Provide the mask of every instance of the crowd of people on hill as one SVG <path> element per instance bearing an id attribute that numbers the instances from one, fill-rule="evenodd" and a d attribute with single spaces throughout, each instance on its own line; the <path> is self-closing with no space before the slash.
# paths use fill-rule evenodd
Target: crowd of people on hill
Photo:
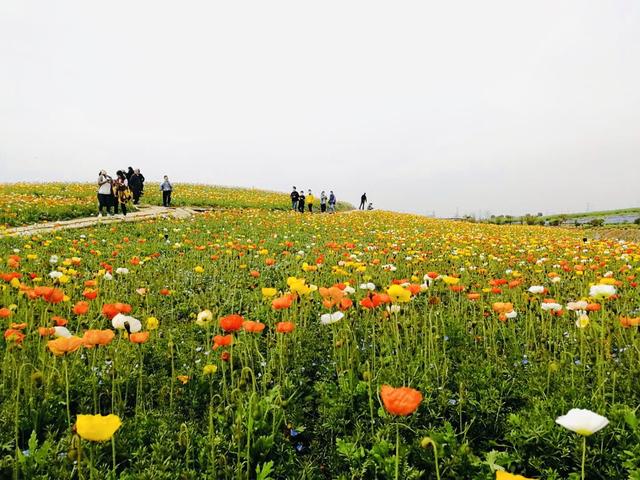
<path id="1" fill-rule="evenodd" d="M 293 186 L 293 190 L 290 194 L 292 210 L 304 213 L 306 207 L 310 213 L 313 213 L 314 206 L 316 198 L 312 193 L 311 189 L 309 189 L 307 194 L 304 193 L 304 189 L 297 190 L 296 186 Z M 323 189 L 320 195 L 320 212 L 323 213 L 327 212 L 331 213 L 335 213 L 337 200 L 333 191 L 330 191 L 328 197 Z M 367 203 L 366 193 L 363 193 L 359 209 L 364 210 Z M 369 210 L 373 210 L 373 204 L 369 203 L 366 209 Z"/>
<path id="2" fill-rule="evenodd" d="M 115 177 L 111 177 L 105 170 L 100 170 L 98 178 L 98 216 L 101 217 L 105 208 L 108 215 L 118 215 L 120 210 L 123 216 L 127 216 L 127 205 L 132 201 L 134 205 L 138 205 L 141 197 L 144 193 L 144 187 L 145 177 L 141 174 L 140 170 L 129 167 L 128 170 L 117 170 Z M 171 202 L 171 193 L 173 188 L 166 174 L 160 188 L 163 194 L 163 206 L 169 207 Z"/>

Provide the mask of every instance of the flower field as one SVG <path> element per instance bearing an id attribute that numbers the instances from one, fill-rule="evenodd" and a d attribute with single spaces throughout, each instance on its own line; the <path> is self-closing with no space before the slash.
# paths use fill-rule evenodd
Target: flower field
<path id="1" fill-rule="evenodd" d="M 584 241 L 575 230 L 451 222 L 386 212 L 310 216 L 279 210 L 282 195 L 240 192 L 223 196 L 230 205 L 267 206 L 272 209 L 216 210 L 185 220 L 160 219 L 22 238 L 0 238 L 0 315 L 5 335 L 0 344 L 0 478 L 47 478 L 198 479 L 202 478 L 315 479 L 388 478 L 417 479 L 640 479 L 640 387 L 640 287 L 640 246 L 614 240 Z M 189 186 L 184 203 L 211 202 L 211 193 Z M 7 208 L 23 220 L 39 201 L 26 200 L 23 212 L 3 204 L 3 221 L 8 223 Z M 73 187 L 71 197 L 93 203 L 93 187 Z"/>
<path id="2" fill-rule="evenodd" d="M 15 226 L 44 221 L 63 220 L 97 214 L 96 185 L 89 183 L 15 183 L 13 184 L 0 184 L 0 227 Z M 221 208 L 252 208 L 276 210 L 286 210 L 291 207 L 288 194 L 255 189 L 189 184 L 175 184 L 172 206 L 187 206 Z M 154 205 L 162 205 L 162 197 L 156 182 L 148 181 L 141 202 Z M 348 203 L 338 202 L 338 210 L 353 208 Z"/>

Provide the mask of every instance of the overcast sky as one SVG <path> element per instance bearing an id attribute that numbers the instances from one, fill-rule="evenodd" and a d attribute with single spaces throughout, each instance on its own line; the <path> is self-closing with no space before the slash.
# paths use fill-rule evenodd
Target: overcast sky
<path id="1" fill-rule="evenodd" d="M 340 199 L 356 203 L 364 190 L 377 208 L 447 216 L 469 213 L 562 212 L 640 206 L 640 2 L 635 0 L 435 1 L 212 1 L 53 1 L 1 0 L 0 5 L 0 181 L 49 180 L 93 180 L 100 168 L 140 167 L 150 180 L 168 174 L 173 180 L 243 186 L 288 191 L 293 184 L 318 191 L 333 189 Z"/>

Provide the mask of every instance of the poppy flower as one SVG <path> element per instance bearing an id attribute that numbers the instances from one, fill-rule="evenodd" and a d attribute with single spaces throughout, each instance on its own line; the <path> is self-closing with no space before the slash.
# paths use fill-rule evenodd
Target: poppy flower
<path id="1" fill-rule="evenodd" d="M 626 317 L 622 316 L 621 318 L 620 316 L 620 325 L 625 328 L 627 328 L 633 326 L 640 326 L 640 317 Z"/>
<path id="2" fill-rule="evenodd" d="M 118 313 L 112 320 L 112 324 L 113 328 L 120 330 L 126 330 L 129 334 L 138 332 L 142 329 L 142 325 L 140 321 L 134 317 L 128 316 Z"/>
<path id="3" fill-rule="evenodd" d="M 411 292 L 403 287 L 399 285 L 392 285 L 388 288 L 387 293 L 394 303 L 405 303 L 410 301 L 411 297 Z"/>
<path id="4" fill-rule="evenodd" d="M 195 323 L 200 326 L 204 326 L 210 322 L 211 322 L 213 318 L 213 314 L 210 310 L 206 309 L 198 313 Z"/>
<path id="5" fill-rule="evenodd" d="M 111 304 L 104 304 L 102 308 L 102 313 L 106 316 L 111 320 L 119 313 L 125 314 L 130 313 L 132 309 L 131 305 L 123 303 L 115 303 Z"/>
<path id="6" fill-rule="evenodd" d="M 248 332 L 255 333 L 259 333 L 263 331 L 265 327 L 265 324 L 258 321 L 245 321 L 243 324 L 243 329 Z"/>
<path id="7" fill-rule="evenodd" d="M 41 337 L 45 337 L 53 335 L 55 333 L 55 329 L 52 327 L 39 327 L 38 330 L 39 334 Z"/>
<path id="8" fill-rule="evenodd" d="M 11 316 L 12 315 L 12 311 L 8 308 L 4 307 L 0 309 L 0 318 L 7 318 Z"/>
<path id="9" fill-rule="evenodd" d="M 142 344 L 142 343 L 146 343 L 149 339 L 150 334 L 149 330 L 144 332 L 133 333 L 129 336 L 129 340 L 133 343 Z"/>
<path id="10" fill-rule="evenodd" d="M 112 330 L 108 329 L 102 330 L 95 329 L 91 329 L 84 332 L 83 339 L 85 347 L 90 348 L 97 345 L 106 345 L 110 343 L 114 338 L 115 334 Z"/>
<path id="11" fill-rule="evenodd" d="M 274 288 L 263 287 L 261 290 L 263 297 L 267 298 L 275 296 L 277 294 L 277 290 Z"/>
<path id="12" fill-rule="evenodd" d="M 64 299 L 64 292 L 61 290 L 56 288 L 52 288 L 42 295 L 42 297 L 46 302 L 54 304 L 61 303 Z"/>
<path id="13" fill-rule="evenodd" d="M 68 322 L 67 320 L 61 317 L 57 316 L 53 316 L 52 319 L 55 323 L 56 326 L 66 326 Z"/>
<path id="14" fill-rule="evenodd" d="M 282 296 L 273 300 L 272 303 L 272 308 L 276 310 L 285 309 L 289 308 L 292 304 L 294 297 L 293 295 L 289 294 Z"/>
<path id="15" fill-rule="evenodd" d="M 166 296 L 170 295 L 170 290 L 166 288 L 161 288 L 159 292 L 161 295 Z"/>
<path id="16" fill-rule="evenodd" d="M 213 350 L 215 350 L 221 347 L 230 346 L 233 342 L 233 335 L 229 334 L 230 335 L 221 336 L 223 335 L 217 335 L 213 337 L 214 342 L 213 346 Z"/>
<path id="17" fill-rule="evenodd" d="M 117 415 L 111 414 L 105 416 L 99 415 L 87 415 L 79 414 L 77 417 L 76 426 L 76 430 L 79 436 L 85 440 L 100 442 L 110 440 L 121 425 L 121 420 Z"/>
<path id="18" fill-rule="evenodd" d="M 285 322 L 278 322 L 276 325 L 276 331 L 279 333 L 289 333 L 293 332 L 295 328 L 295 324 L 292 322 L 287 321 Z"/>
<path id="19" fill-rule="evenodd" d="M 380 395 L 385 408 L 390 414 L 395 415 L 406 416 L 411 414 L 417 409 L 423 398 L 422 393 L 410 387 L 403 387 L 395 388 L 389 385 L 383 385 L 380 390 Z"/>
<path id="20" fill-rule="evenodd" d="M 573 408 L 565 415 L 561 416 L 556 419 L 556 423 L 582 436 L 589 436 L 607 426 L 609 422 L 607 418 L 589 410 L 585 409 L 579 409 Z"/>
<path id="21" fill-rule="evenodd" d="M 14 342 L 19 345 L 24 341 L 25 335 L 20 329 L 10 328 L 4 331 L 4 337 L 7 342 Z"/>
<path id="22" fill-rule="evenodd" d="M 88 289 L 84 290 L 82 295 L 87 299 L 90 300 L 92 300 L 96 298 L 98 294 L 98 290 L 94 289 Z"/>
<path id="23" fill-rule="evenodd" d="M 190 377 L 186 375 L 180 375 L 176 377 L 183 385 L 186 385 L 190 379 Z"/>
<path id="24" fill-rule="evenodd" d="M 520 475 L 513 474 L 503 471 L 498 470 L 497 472 L 496 470 L 496 480 L 534 480 Z"/>
<path id="25" fill-rule="evenodd" d="M 74 314 L 79 315 L 83 315 L 87 313 L 89 309 L 89 303 L 85 301 L 78 301 L 74 306 L 72 310 Z"/>
<path id="26" fill-rule="evenodd" d="M 240 330 L 242 327 L 244 320 L 242 316 L 236 314 L 232 314 L 224 317 L 220 318 L 219 323 L 221 328 L 226 332 L 232 332 Z"/>
<path id="27" fill-rule="evenodd" d="M 59 356 L 76 351 L 84 344 L 84 340 L 76 336 L 72 336 L 70 337 L 60 337 L 53 340 L 47 341 L 47 346 L 54 355 Z"/>

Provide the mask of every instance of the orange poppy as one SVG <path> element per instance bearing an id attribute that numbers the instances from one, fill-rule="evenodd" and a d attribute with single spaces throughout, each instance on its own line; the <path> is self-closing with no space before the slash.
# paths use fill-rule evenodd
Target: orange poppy
<path id="1" fill-rule="evenodd" d="M 55 288 L 51 288 L 50 291 L 46 292 L 43 296 L 42 294 L 43 299 L 49 303 L 56 304 L 62 302 L 64 298 L 64 293 L 62 290 Z"/>
<path id="2" fill-rule="evenodd" d="M 29 325 L 25 322 L 21 323 L 12 323 L 10 324 L 10 328 L 21 330 L 22 330 L 28 326 Z"/>
<path id="3" fill-rule="evenodd" d="M 55 333 L 55 329 L 52 327 L 39 327 L 38 330 L 40 336 L 44 337 L 53 335 Z"/>
<path id="4" fill-rule="evenodd" d="M 57 316 L 53 316 L 52 319 L 55 323 L 56 326 L 63 326 L 67 325 L 68 321 L 65 319 L 61 317 Z"/>
<path id="5" fill-rule="evenodd" d="M 464 291 L 466 287 L 462 285 L 450 285 L 448 289 L 454 292 L 459 293 Z"/>
<path id="6" fill-rule="evenodd" d="M 106 345 L 111 342 L 115 335 L 113 331 L 109 329 L 101 330 L 95 329 L 91 329 L 84 332 L 83 339 L 85 347 L 90 348 L 97 345 Z"/>
<path id="7" fill-rule="evenodd" d="M 243 329 L 248 332 L 255 333 L 259 333 L 263 331 L 265 327 L 265 324 L 258 321 L 245 321 L 243 324 Z"/>
<path id="8" fill-rule="evenodd" d="M 148 341 L 150 336 L 150 332 L 148 331 L 144 331 L 146 332 L 139 332 L 130 334 L 129 339 L 131 342 L 135 343 L 140 344 L 144 343 Z"/>
<path id="9" fill-rule="evenodd" d="M 0 309 L 0 318 L 7 318 L 11 316 L 12 314 L 11 310 L 8 308 L 4 307 Z"/>
<path id="10" fill-rule="evenodd" d="M 468 292 L 467 297 L 470 301 L 474 301 L 480 299 L 481 295 L 478 293 L 469 293 Z"/>
<path id="11" fill-rule="evenodd" d="M 633 326 L 635 327 L 640 326 L 640 317 L 626 317 L 622 316 L 624 317 L 620 317 L 620 325 L 623 327 L 627 328 Z"/>
<path id="12" fill-rule="evenodd" d="M 227 332 L 231 332 L 239 330 L 243 326 L 244 318 L 240 315 L 235 314 L 231 314 L 224 317 L 220 318 L 219 322 L 220 326 L 223 330 Z"/>
<path id="13" fill-rule="evenodd" d="M 112 319 L 119 313 L 126 314 L 130 313 L 132 309 L 131 305 L 117 302 L 112 304 L 104 304 L 102 308 L 102 313 L 110 319 Z"/>
<path id="14" fill-rule="evenodd" d="M 285 309 L 289 308 L 292 304 L 294 297 L 292 294 L 287 294 L 273 300 L 272 303 L 272 308 L 276 310 Z"/>
<path id="15" fill-rule="evenodd" d="M 89 305 L 88 302 L 84 301 L 79 301 L 74 305 L 73 310 L 72 310 L 74 314 L 79 315 L 83 315 L 87 313 L 89 309 Z"/>
<path id="16" fill-rule="evenodd" d="M 84 343 L 83 339 L 76 336 L 70 337 L 61 337 L 47 342 L 47 346 L 54 355 L 59 356 L 78 350 Z"/>
<path id="17" fill-rule="evenodd" d="M 161 295 L 166 296 L 170 295 L 170 290 L 166 288 L 162 288 L 159 292 Z"/>
<path id="18" fill-rule="evenodd" d="M 407 416 L 414 412 L 417 409 L 423 398 L 422 393 L 412 388 L 404 387 L 395 388 L 388 385 L 383 385 L 380 390 L 380 395 L 386 410 L 393 415 Z"/>
<path id="19" fill-rule="evenodd" d="M 292 322 L 286 321 L 288 322 L 278 322 L 276 325 L 276 331 L 279 333 L 292 333 L 295 328 L 295 324 Z"/>
<path id="20" fill-rule="evenodd" d="M 340 310 L 345 311 L 350 308 L 353 304 L 353 302 L 351 299 L 347 298 L 343 298 L 339 303 L 339 305 L 338 305 Z"/>
<path id="21" fill-rule="evenodd" d="M 260 277 L 260 272 L 256 270 L 252 270 L 251 272 L 250 270 L 250 276 L 254 278 L 256 278 Z"/>
<path id="22" fill-rule="evenodd" d="M 226 335 L 224 336 L 220 335 L 216 335 L 213 340 L 214 340 L 213 350 L 215 350 L 221 347 L 230 346 L 233 342 L 233 335 Z"/>
<path id="23" fill-rule="evenodd" d="M 588 303 L 585 310 L 591 312 L 600 311 L 602 307 L 600 304 L 596 303 Z"/>
<path id="24" fill-rule="evenodd" d="M 21 330 L 17 329 L 10 328 L 10 329 L 5 330 L 4 335 L 5 340 L 8 342 L 14 341 L 17 344 L 21 344 L 25 337 L 25 335 Z"/>
<path id="25" fill-rule="evenodd" d="M 513 304 L 509 302 L 495 302 L 492 306 L 494 312 L 500 313 L 501 314 L 505 314 L 510 312 L 513 311 Z"/>

